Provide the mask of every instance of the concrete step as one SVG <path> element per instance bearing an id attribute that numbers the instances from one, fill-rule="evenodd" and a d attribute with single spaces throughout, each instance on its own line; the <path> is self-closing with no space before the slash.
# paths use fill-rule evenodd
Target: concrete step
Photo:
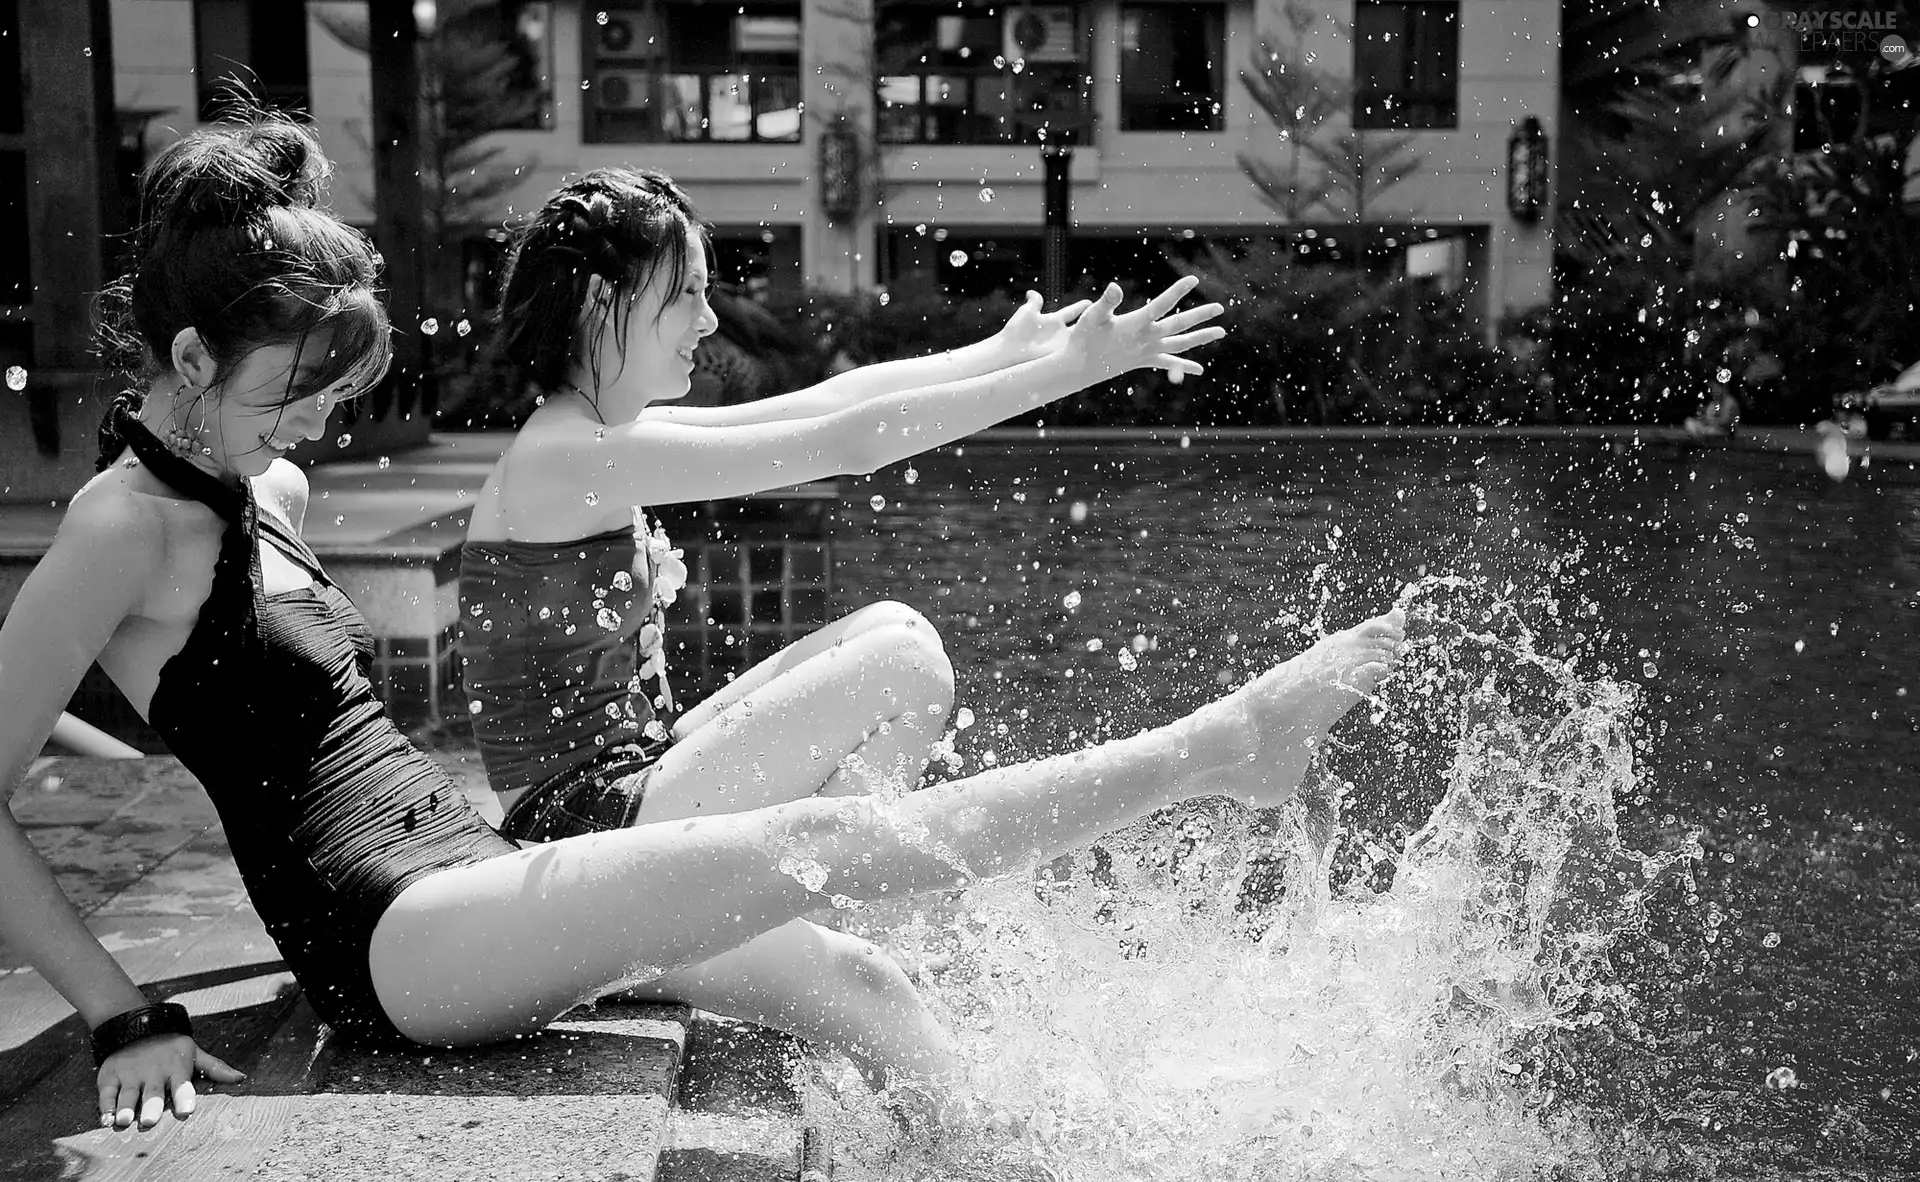
<path id="1" fill-rule="evenodd" d="M 782 1033 L 701 1013 L 690 1028 L 686 1055 L 669 1124 L 668 1142 L 660 1157 L 659 1182 L 826 1182 L 831 1175 L 830 1150 L 825 1132 L 804 1099 L 803 1077 L 814 1069 L 811 1055 L 800 1042 Z"/>

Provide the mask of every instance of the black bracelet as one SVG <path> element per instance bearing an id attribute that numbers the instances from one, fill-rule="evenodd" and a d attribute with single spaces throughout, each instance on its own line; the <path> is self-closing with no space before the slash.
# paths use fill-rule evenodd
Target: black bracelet
<path id="1" fill-rule="evenodd" d="M 192 1027 L 187 1008 L 177 1003 L 148 1004 L 108 1018 L 92 1031 L 91 1042 L 96 1065 L 103 1063 L 105 1059 L 137 1041 L 156 1035 L 192 1035 Z"/>

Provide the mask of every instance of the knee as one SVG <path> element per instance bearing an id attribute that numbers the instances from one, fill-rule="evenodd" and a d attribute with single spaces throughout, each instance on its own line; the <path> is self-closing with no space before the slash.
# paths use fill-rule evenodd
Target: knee
<path id="1" fill-rule="evenodd" d="M 955 691 L 955 675 L 953 665 L 937 634 L 918 613 L 902 605 L 891 605 L 922 623 L 915 625 L 900 619 L 864 630 L 854 639 L 869 654 L 865 659 L 881 662 L 890 670 L 886 685 L 890 697 L 904 696 L 899 703 L 904 709 L 925 710 L 934 716 L 936 726 L 944 720 L 952 705 Z M 907 684 L 901 684 L 900 672 L 911 674 Z"/>
<path id="2" fill-rule="evenodd" d="M 890 999 L 914 996 L 915 991 L 904 969 L 880 947 L 862 938 L 833 930 L 822 930 L 825 977 L 846 997 L 863 997 L 877 999 Z"/>
<path id="3" fill-rule="evenodd" d="M 919 643 L 932 649 L 943 651 L 943 643 L 934 625 L 918 610 L 900 601 L 882 600 L 860 609 L 848 617 L 849 635 L 878 630 L 902 629 L 914 636 Z"/>

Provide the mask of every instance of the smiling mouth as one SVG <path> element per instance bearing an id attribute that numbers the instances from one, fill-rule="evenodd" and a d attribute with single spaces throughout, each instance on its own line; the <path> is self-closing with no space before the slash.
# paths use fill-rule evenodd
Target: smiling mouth
<path id="1" fill-rule="evenodd" d="M 263 437 L 262 442 L 271 450 L 282 453 L 291 452 L 297 445 L 299 441 L 284 441 L 276 437 Z"/>

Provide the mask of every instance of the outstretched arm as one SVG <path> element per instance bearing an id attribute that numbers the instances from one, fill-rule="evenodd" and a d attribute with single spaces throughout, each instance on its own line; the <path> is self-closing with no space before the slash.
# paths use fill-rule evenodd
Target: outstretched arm
<path id="1" fill-rule="evenodd" d="M 631 424 L 596 430 L 592 439 L 569 437 L 546 440 L 519 459 L 517 480 L 545 496 L 648 505 L 727 498 L 841 474 L 870 472 L 1041 406 L 1110 377 L 1147 366 L 1199 373 L 1202 367 L 1180 354 L 1225 335 L 1219 327 L 1199 327 L 1223 311 L 1216 303 L 1169 315 L 1195 282 L 1184 278 L 1141 309 L 1115 317 L 1120 291 L 1114 285 L 1080 317 L 1056 352 L 993 373 L 875 398 L 805 419 L 702 428 L 643 416 Z"/>
<path id="2" fill-rule="evenodd" d="M 691 426 L 736 426 L 807 418 L 830 414 L 870 400 L 916 388 L 948 384 L 991 373 L 1047 355 L 1061 346 L 1067 329 L 1091 304 L 1083 300 L 1046 314 L 1039 293 L 1029 292 L 1026 300 L 1002 329 L 992 337 L 953 350 L 868 365 L 844 372 L 809 388 L 732 407 L 650 406 L 641 417 Z"/>

